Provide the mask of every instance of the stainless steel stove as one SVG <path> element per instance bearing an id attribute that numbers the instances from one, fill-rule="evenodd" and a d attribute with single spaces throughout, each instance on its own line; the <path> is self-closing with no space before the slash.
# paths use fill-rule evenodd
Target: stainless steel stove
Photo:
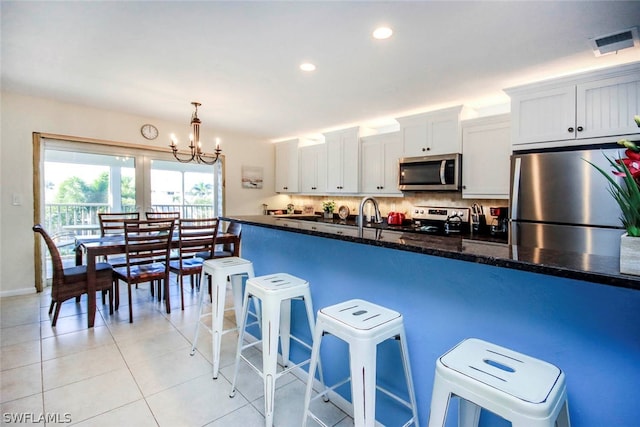
<path id="1" fill-rule="evenodd" d="M 450 207 L 414 206 L 411 215 L 414 231 L 436 234 L 448 234 L 453 233 L 457 234 L 470 232 L 470 208 Z"/>

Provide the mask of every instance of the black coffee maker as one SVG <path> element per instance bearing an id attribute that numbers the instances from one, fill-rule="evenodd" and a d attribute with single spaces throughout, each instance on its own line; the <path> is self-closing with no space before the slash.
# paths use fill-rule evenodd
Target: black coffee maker
<path id="1" fill-rule="evenodd" d="M 490 207 L 490 215 L 494 217 L 491 223 L 490 227 L 490 231 L 492 235 L 506 235 L 508 231 L 508 207 Z"/>

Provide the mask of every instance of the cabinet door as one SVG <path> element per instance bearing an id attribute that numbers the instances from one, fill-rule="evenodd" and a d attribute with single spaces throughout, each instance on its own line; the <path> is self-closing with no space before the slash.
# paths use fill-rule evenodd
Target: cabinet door
<path id="1" fill-rule="evenodd" d="M 384 177 L 383 170 L 384 164 L 382 152 L 382 144 L 376 136 L 361 138 L 361 189 L 363 193 L 379 193 L 384 183 Z"/>
<path id="2" fill-rule="evenodd" d="M 397 186 L 398 160 L 402 155 L 402 146 L 399 132 L 394 132 L 361 138 L 361 189 L 362 193 L 393 195 L 402 195 Z"/>
<path id="3" fill-rule="evenodd" d="M 463 180 L 463 198 L 475 198 L 508 199 L 509 195 L 511 143 L 510 138 L 510 124 L 508 115 L 471 120 L 463 123 L 463 154 L 462 158 L 463 164 L 462 168 Z"/>
<path id="4" fill-rule="evenodd" d="M 575 139 L 575 118 L 576 104 L 575 85 L 524 94 L 517 94 L 512 97 L 512 136 L 514 145 L 519 145 L 540 142 L 567 140 Z"/>
<path id="5" fill-rule="evenodd" d="M 429 155 L 437 155 L 455 153 L 461 152 L 459 117 L 457 113 L 437 114 L 430 120 L 428 130 L 429 134 L 428 137 L 429 145 L 428 147 Z"/>
<path id="6" fill-rule="evenodd" d="M 276 144 L 275 187 L 276 185 L 275 192 L 298 192 L 298 141 L 297 139 Z"/>
<path id="7" fill-rule="evenodd" d="M 382 191 L 380 192 L 391 195 L 402 195 L 402 192 L 398 188 L 398 174 L 399 170 L 398 161 L 402 156 L 402 145 L 399 139 L 399 134 L 390 134 L 384 142 L 382 149 L 383 169 L 383 174 L 384 178 Z"/>
<path id="8" fill-rule="evenodd" d="M 458 106 L 432 112 L 397 118 L 400 125 L 400 132 L 403 148 L 403 157 L 414 157 L 455 153 L 461 152 L 461 139 L 459 119 L 462 110 L 462 106 Z"/>
<path id="9" fill-rule="evenodd" d="M 325 134 L 325 140 L 327 151 L 327 192 L 334 193 L 358 193 L 359 165 L 359 152 L 358 127 L 346 130 L 334 132 Z"/>
<path id="10" fill-rule="evenodd" d="M 404 157 L 415 157 L 428 155 L 431 148 L 428 143 L 429 125 L 427 120 L 414 120 L 402 123 L 404 122 L 399 120 L 401 124 L 401 136 L 403 144 L 403 153 Z"/>
<path id="11" fill-rule="evenodd" d="M 326 191 L 326 178 L 327 174 L 326 155 L 326 149 L 324 144 L 318 144 L 316 145 L 300 147 L 298 152 L 299 158 L 300 193 L 319 194 Z"/>
<path id="12" fill-rule="evenodd" d="M 576 126 L 578 138 L 589 138 L 616 135 L 639 134 L 640 130 L 633 120 L 633 116 L 640 113 L 640 74 L 634 74 L 599 80 L 577 86 L 577 101 Z"/>

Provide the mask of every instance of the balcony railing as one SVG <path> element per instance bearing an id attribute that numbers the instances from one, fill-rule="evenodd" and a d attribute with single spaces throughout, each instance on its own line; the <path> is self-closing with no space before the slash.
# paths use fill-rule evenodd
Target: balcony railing
<path id="1" fill-rule="evenodd" d="M 45 207 L 44 225 L 46 230 L 51 234 L 55 234 L 65 232 L 71 232 L 76 235 L 86 235 L 99 234 L 99 229 L 98 212 L 109 212 L 110 208 L 108 204 L 100 203 L 72 203 L 68 204 L 58 203 L 47 203 Z M 215 216 L 213 206 L 209 205 L 185 205 L 176 204 L 172 205 L 152 205 L 153 211 L 177 211 L 181 213 L 181 218 L 207 218 Z M 129 206 L 123 206 L 122 211 L 127 212 L 133 212 L 137 209 L 131 205 Z"/>

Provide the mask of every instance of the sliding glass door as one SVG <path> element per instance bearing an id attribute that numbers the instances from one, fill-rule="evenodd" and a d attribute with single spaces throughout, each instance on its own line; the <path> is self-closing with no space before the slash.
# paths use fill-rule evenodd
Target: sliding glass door
<path id="1" fill-rule="evenodd" d="M 182 218 L 202 218 L 222 215 L 222 160 L 212 166 L 177 162 L 170 153 L 110 145 L 106 143 L 91 143 L 43 138 L 40 185 L 40 221 L 51 235 L 58 236 L 69 246 L 63 252 L 66 264 L 73 264 L 72 244 L 74 237 L 100 234 L 98 218 L 98 212 L 140 212 L 142 219 L 147 211 L 179 211 Z"/>

